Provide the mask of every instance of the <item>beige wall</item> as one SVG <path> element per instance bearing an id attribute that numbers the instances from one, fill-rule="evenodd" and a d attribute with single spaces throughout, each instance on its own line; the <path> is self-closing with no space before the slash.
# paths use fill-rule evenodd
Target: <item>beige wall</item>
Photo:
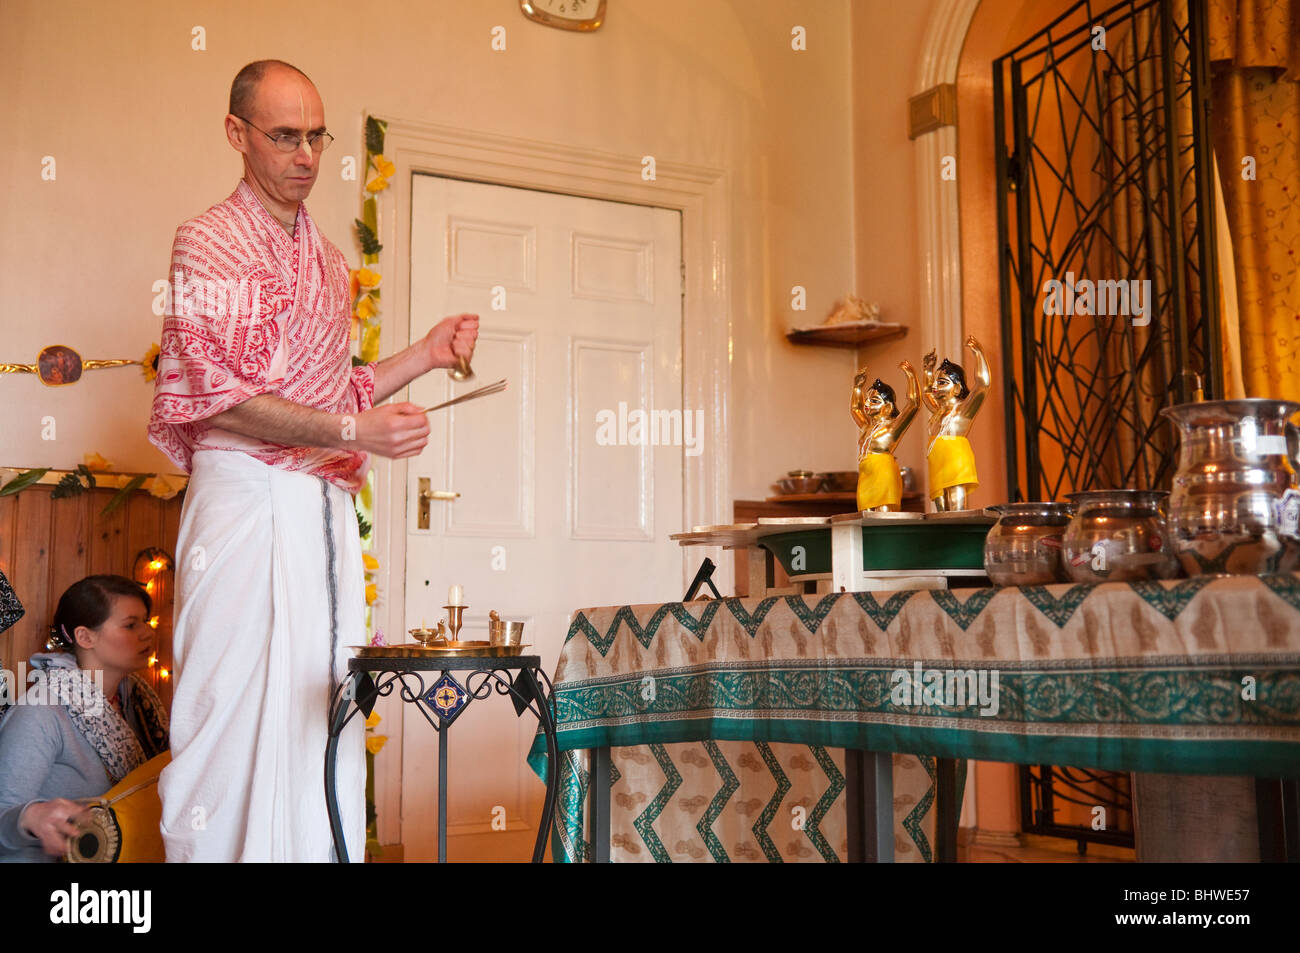
<path id="1" fill-rule="evenodd" d="M 854 290 L 880 302 L 888 317 L 909 320 L 916 310 L 915 254 L 904 109 L 920 30 L 929 5 L 841 0 L 675 0 L 612 4 L 606 27 L 593 36 L 568 34 L 527 23 L 512 0 L 382 6 L 362 20 L 357 6 L 328 0 L 306 7 L 259 3 L 42 2 L 7 0 L 0 8 L 0 110 L 10 145 L 0 153 L 5 228 L 0 232 L 1 360 L 29 362 L 44 343 L 68 343 L 88 358 L 139 357 L 160 334 L 150 285 L 165 275 L 174 226 L 230 193 L 241 169 L 221 130 L 230 79 L 243 63 L 264 56 L 282 57 L 306 70 L 321 90 L 335 142 L 308 205 L 328 236 L 356 260 L 350 226 L 359 209 L 359 185 L 334 174 L 343 155 L 359 153 L 363 111 L 723 168 L 731 184 L 731 287 L 735 310 L 730 438 L 734 496 L 765 496 L 772 478 L 791 467 L 854 467 L 855 430 L 844 407 L 854 362 L 852 352 L 790 347 L 781 336 L 789 325 L 823 318 L 835 298 Z M 26 375 L 0 379 L 6 415 L 0 426 L 0 466 L 73 466 L 86 451 L 98 450 L 124 471 L 167 467 L 143 435 L 152 392 L 136 368 L 94 371 L 73 387 L 48 389 Z M 790 312 L 790 286 L 808 288 L 808 313 Z M 808 52 L 790 50 L 790 29 L 796 23 L 808 28 Z M 491 52 L 489 30 L 498 23 L 507 27 L 507 52 Z M 40 180 L 41 159 L 48 154 L 57 160 L 57 181 Z M 57 441 L 40 440 L 40 419 L 56 417 Z M 191 51 L 191 28 L 206 28 L 206 52 Z M 916 356 L 905 345 L 881 351 L 884 361 Z"/>
<path id="2" fill-rule="evenodd" d="M 910 327 L 903 339 L 859 349 L 860 365 L 895 388 L 900 403 L 906 398 L 906 379 L 897 365 L 907 358 L 920 374 L 923 351 L 920 333 L 921 277 L 918 241 L 915 144 L 908 136 L 908 98 L 915 93 L 923 37 L 935 5 L 934 0 L 916 0 L 906 3 L 855 3 L 853 21 L 853 102 L 856 195 L 855 226 L 857 249 L 855 279 L 860 297 L 880 304 L 882 320 L 900 322 Z M 925 489 L 925 444 L 927 413 L 922 407 L 895 453 L 901 464 L 913 467 L 919 489 Z M 852 424 L 847 407 L 851 380 L 842 384 L 835 403 L 837 413 Z"/>

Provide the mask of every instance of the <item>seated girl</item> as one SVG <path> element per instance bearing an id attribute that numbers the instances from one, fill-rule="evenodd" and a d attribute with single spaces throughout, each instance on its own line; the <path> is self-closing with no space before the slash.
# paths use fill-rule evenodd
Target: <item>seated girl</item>
<path id="1" fill-rule="evenodd" d="M 44 684 L 34 684 L 23 699 L 0 715 L 0 862 L 52 861 L 64 856 L 70 838 L 78 835 L 77 819 L 86 807 L 75 800 L 99 797 L 143 762 L 167 750 L 168 718 L 161 700 L 138 671 L 146 666 L 155 646 L 155 632 L 149 623 L 153 600 L 140 584 L 119 575 L 92 575 L 72 585 L 59 599 L 46 652 L 34 654 L 29 664 Z"/>

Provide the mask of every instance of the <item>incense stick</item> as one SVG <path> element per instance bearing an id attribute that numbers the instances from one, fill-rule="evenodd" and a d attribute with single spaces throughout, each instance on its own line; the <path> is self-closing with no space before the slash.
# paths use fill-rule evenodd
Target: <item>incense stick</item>
<path id="1" fill-rule="evenodd" d="M 460 403 L 497 393 L 506 389 L 508 380 L 503 379 L 496 382 L 427 408 L 422 412 L 427 413 Z"/>

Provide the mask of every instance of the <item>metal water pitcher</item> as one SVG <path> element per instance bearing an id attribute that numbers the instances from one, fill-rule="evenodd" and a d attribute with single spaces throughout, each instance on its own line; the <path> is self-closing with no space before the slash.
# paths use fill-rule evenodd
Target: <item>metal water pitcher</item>
<path id="1" fill-rule="evenodd" d="M 1300 410 L 1300 403 L 1280 400 L 1252 399 L 1205 401 L 1174 406 L 1161 411 L 1178 425 L 1181 439 L 1179 463 L 1167 509 L 1168 526 L 1178 558 L 1189 575 L 1238 574 L 1290 571 L 1300 562 L 1300 494 L 1297 490 L 1295 452 L 1298 431 L 1287 420 Z"/>

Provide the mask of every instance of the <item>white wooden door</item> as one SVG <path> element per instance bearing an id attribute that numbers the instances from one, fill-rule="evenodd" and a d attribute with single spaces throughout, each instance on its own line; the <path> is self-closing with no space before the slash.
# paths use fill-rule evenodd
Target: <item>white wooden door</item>
<path id="1" fill-rule="evenodd" d="M 411 340 L 416 340 L 444 315 L 474 311 L 482 317 L 471 382 L 456 384 L 441 370 L 412 383 L 409 399 L 425 407 L 503 377 L 510 381 L 506 392 L 432 414 L 430 444 L 408 467 L 406 627 L 443 618 L 449 584 L 462 584 L 468 608 L 460 639 L 487 639 L 487 612 L 525 621 L 525 639 L 552 675 L 574 608 L 659 601 L 681 597 L 683 558 L 668 536 L 683 529 L 683 453 L 699 451 L 701 416 L 682 408 L 680 212 L 416 174 L 412 190 Z M 448 860 L 528 860 L 545 788 L 524 762 L 537 726 L 531 714 L 517 719 L 507 697 L 473 701 L 449 733 Z M 436 860 L 437 738 L 412 709 L 403 720 L 402 839 L 408 861 Z M 462 495 L 454 502 L 433 502 L 429 529 L 416 526 L 419 478 Z M 655 434 L 636 426 L 637 412 L 678 411 L 679 433 L 662 413 Z"/>

